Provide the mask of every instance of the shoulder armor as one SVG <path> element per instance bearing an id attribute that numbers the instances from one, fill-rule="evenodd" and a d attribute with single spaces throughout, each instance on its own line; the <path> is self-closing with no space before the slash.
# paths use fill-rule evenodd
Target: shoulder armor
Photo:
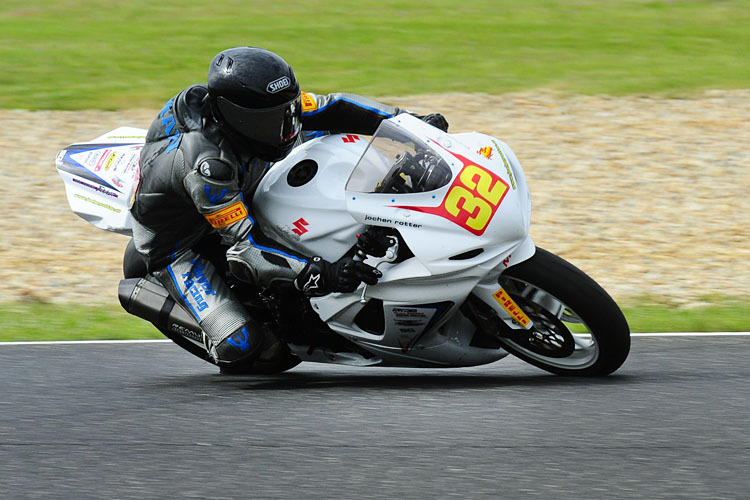
<path id="1" fill-rule="evenodd" d="M 234 179 L 234 168 L 225 161 L 218 158 L 205 158 L 198 161 L 197 168 L 201 176 L 220 181 L 228 181 Z"/>

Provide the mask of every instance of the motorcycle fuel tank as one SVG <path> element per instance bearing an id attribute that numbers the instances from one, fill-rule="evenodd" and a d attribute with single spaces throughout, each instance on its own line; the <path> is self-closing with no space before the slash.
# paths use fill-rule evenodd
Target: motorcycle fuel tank
<path id="1" fill-rule="evenodd" d="M 305 255 L 318 255 L 330 261 L 335 261 L 348 251 L 357 241 L 356 235 L 366 227 L 359 223 L 349 214 L 344 196 L 347 179 L 368 144 L 366 137 L 350 134 L 346 135 L 331 135 L 313 139 L 294 149 L 288 157 L 272 166 L 259 185 L 253 199 L 253 214 L 270 237 Z"/>

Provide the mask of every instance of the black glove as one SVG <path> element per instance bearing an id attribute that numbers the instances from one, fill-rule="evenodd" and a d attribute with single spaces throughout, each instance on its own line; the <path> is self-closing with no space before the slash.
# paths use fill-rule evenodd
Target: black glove
<path id="1" fill-rule="evenodd" d="M 387 235 L 390 230 L 386 228 L 378 226 L 370 226 L 367 230 L 358 236 L 358 240 L 357 247 L 366 254 L 376 257 L 383 257 L 386 253 L 387 249 L 392 245 Z"/>
<path id="2" fill-rule="evenodd" d="M 443 115 L 439 113 L 432 113 L 434 114 L 423 115 L 417 115 L 418 118 L 427 123 L 443 131 L 443 132 L 447 132 L 449 125 L 447 121 Z"/>
<path id="3" fill-rule="evenodd" d="M 362 281 L 370 285 L 374 285 L 382 275 L 380 271 L 360 261 L 356 261 L 351 257 L 345 257 L 334 263 L 330 263 L 315 255 L 294 280 L 294 287 L 309 296 L 322 296 L 332 292 L 354 292 Z"/>

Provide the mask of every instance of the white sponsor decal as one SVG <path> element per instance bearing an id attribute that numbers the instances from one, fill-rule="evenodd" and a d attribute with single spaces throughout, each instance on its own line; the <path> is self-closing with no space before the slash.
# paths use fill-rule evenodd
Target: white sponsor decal
<path id="1" fill-rule="evenodd" d="M 267 85 L 267 91 L 270 93 L 276 93 L 289 87 L 291 84 L 289 77 L 285 76 L 275 80 L 271 82 Z"/>

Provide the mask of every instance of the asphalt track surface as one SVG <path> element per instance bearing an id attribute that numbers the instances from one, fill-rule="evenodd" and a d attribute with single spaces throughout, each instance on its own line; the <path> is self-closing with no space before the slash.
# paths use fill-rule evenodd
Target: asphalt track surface
<path id="1" fill-rule="evenodd" d="M 601 499 L 618 498 L 750 499 L 750 337 L 700 337 L 634 338 L 630 359 L 614 376 L 592 380 L 555 377 L 510 357 L 492 365 L 469 369 L 421 370 L 338 367 L 334 365 L 303 364 L 284 375 L 256 377 L 227 377 L 169 343 L 0 346 L 0 498 L 508 498 Z"/>

